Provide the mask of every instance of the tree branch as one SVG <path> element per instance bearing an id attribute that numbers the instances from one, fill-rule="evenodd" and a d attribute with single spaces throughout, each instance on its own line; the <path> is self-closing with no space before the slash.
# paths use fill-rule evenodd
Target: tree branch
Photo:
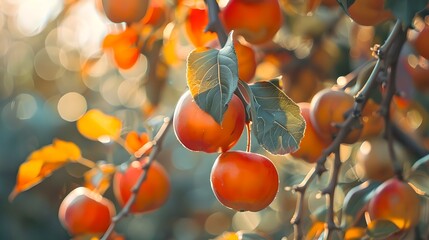
<path id="1" fill-rule="evenodd" d="M 172 124 L 172 117 L 166 117 L 163 124 L 157 134 L 152 141 L 153 148 L 148 158 L 148 161 L 142 167 L 143 173 L 139 177 L 137 181 L 131 190 L 132 194 L 122 209 L 117 214 L 117 215 L 112 218 L 112 221 L 108 229 L 104 234 L 100 240 L 107 240 L 112 233 L 116 225 L 116 223 L 129 214 L 131 207 L 134 203 L 136 199 L 138 193 L 141 186 L 146 179 L 147 178 L 147 174 L 151 165 L 161 150 L 163 141 L 168 131 Z"/>
<path id="2" fill-rule="evenodd" d="M 301 220 L 303 213 L 303 207 L 305 199 L 305 192 L 309 185 L 316 175 L 319 175 L 324 172 L 320 170 L 327 170 L 324 166 L 327 158 L 331 153 L 335 154 L 336 162 L 339 158 L 337 150 L 345 138 L 353 129 L 353 127 L 359 119 L 362 111 L 369 97 L 369 93 L 372 88 L 374 88 L 377 82 L 377 77 L 380 72 L 381 71 L 384 57 L 393 57 L 388 53 L 392 49 L 396 49 L 391 46 L 399 47 L 398 46 L 402 40 L 399 36 L 401 35 L 402 27 L 401 22 L 398 20 L 384 44 L 375 51 L 378 59 L 370 76 L 361 90 L 360 90 L 355 98 L 355 103 L 351 112 L 340 126 L 340 131 L 331 144 L 323 151 L 322 155 L 317 162 L 315 168 L 311 170 L 300 184 L 294 187 L 295 191 L 300 193 L 298 197 L 297 204 L 294 216 L 291 221 L 294 226 L 295 234 L 294 239 L 303 239 L 303 232 L 301 224 Z M 331 179 L 331 185 L 333 180 L 338 178 L 339 169 L 341 164 L 336 163 L 334 166 L 333 173 Z M 331 188 L 327 188 L 324 192 L 330 196 L 329 203 L 333 200 L 333 195 L 335 187 Z M 328 203 L 328 212 L 333 211 L 333 205 Z M 331 221 L 331 226 L 328 226 L 334 229 L 336 227 L 330 219 L 327 224 Z"/>
<path id="3" fill-rule="evenodd" d="M 219 42 L 222 47 L 224 46 L 227 40 L 228 36 L 221 21 L 220 20 L 219 16 L 220 10 L 219 6 L 216 0 L 205 0 L 208 9 L 209 21 L 208 25 L 206 27 L 205 31 L 213 32 L 217 33 L 218 38 Z"/>

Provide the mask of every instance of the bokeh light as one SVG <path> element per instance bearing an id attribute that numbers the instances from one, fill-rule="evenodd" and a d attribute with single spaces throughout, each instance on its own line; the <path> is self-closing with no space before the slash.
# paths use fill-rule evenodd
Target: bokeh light
<path id="1" fill-rule="evenodd" d="M 80 94 L 76 92 L 70 92 L 68 93 L 63 95 L 58 102 L 58 112 L 62 119 L 63 119 L 70 122 L 76 121 L 86 112 L 87 108 L 87 103 L 85 97 Z"/>

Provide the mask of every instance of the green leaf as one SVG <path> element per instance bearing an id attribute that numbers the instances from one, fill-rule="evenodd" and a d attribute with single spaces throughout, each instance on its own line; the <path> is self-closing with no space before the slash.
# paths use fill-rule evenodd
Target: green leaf
<path id="1" fill-rule="evenodd" d="M 388 220 L 376 220 L 371 222 L 368 226 L 367 231 L 368 235 L 373 238 L 384 238 L 388 237 L 393 234 L 401 230 L 392 222 Z"/>
<path id="2" fill-rule="evenodd" d="M 347 229 L 360 219 L 362 214 L 363 214 L 368 203 L 370 199 L 373 195 L 374 191 L 380 184 L 380 182 L 371 181 L 367 181 L 351 189 L 346 195 L 344 199 L 342 221 L 341 225 L 343 229 Z"/>
<path id="3" fill-rule="evenodd" d="M 276 82 L 264 81 L 266 82 L 258 82 L 249 86 L 251 90 L 251 94 L 250 99 L 251 103 L 252 123 L 252 129 L 260 145 L 272 154 L 285 154 L 291 152 L 296 151 L 302 138 L 305 127 L 305 122 L 300 112 L 298 105 L 289 98 L 276 84 Z"/>
<path id="4" fill-rule="evenodd" d="M 236 90 L 238 82 L 238 76 L 237 59 L 232 40 L 232 35 L 230 34 L 227 42 L 221 50 L 205 48 L 198 48 L 191 52 L 187 60 L 187 81 L 189 89 L 194 99 L 200 108 L 211 115 L 217 123 L 221 123 L 224 114 L 235 90 Z"/>
<path id="5" fill-rule="evenodd" d="M 398 0 L 387 0 L 385 3 L 385 7 L 386 9 L 390 9 L 396 17 L 400 19 L 405 25 L 406 27 L 410 27 L 412 24 L 414 16 L 415 18 L 416 13 L 424 9 L 428 3 L 429 1 L 427 0 L 414 0 L 410 1 Z"/>
<path id="6" fill-rule="evenodd" d="M 426 156 L 420 159 L 416 162 L 413 164 L 409 178 L 406 180 L 410 183 L 416 188 L 420 190 L 419 194 L 429 197 L 429 180 L 428 182 L 429 174 L 429 155 L 426 155 Z"/>
<path id="7" fill-rule="evenodd" d="M 348 8 L 356 1 L 354 0 L 337 0 L 340 5 L 344 11 L 348 14 L 349 14 L 348 12 Z"/>

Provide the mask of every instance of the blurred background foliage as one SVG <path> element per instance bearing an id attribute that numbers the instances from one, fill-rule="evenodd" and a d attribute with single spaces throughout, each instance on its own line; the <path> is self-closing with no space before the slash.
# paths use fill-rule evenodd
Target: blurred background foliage
<path id="1" fill-rule="evenodd" d="M 137 64 L 129 70 L 118 70 L 112 61 L 101 49 L 101 41 L 111 31 L 123 29 L 124 25 L 111 23 L 96 7 L 95 0 L 0 0 L 0 239 L 69 239 L 70 237 L 57 218 L 59 204 L 66 194 L 83 183 L 82 176 L 87 169 L 79 165 L 70 164 L 54 173 L 37 186 L 19 195 L 12 203 L 7 198 L 14 185 L 19 166 L 32 151 L 50 143 L 56 138 L 75 142 L 82 150 L 83 156 L 94 161 L 111 160 L 118 165 L 129 157 L 121 147 L 111 143 L 104 144 L 90 141 L 79 135 L 74 122 L 88 110 L 95 107 L 124 121 L 124 134 L 132 130 L 142 130 L 147 123 L 160 121 L 160 116 L 168 116 L 173 112 L 176 101 L 186 88 L 185 57 L 193 48 L 186 36 L 183 26 L 178 23 L 180 53 L 176 57 L 180 59 L 175 65 L 166 65 L 160 70 L 166 81 L 161 84 L 145 84 L 149 79 L 150 56 L 141 55 Z M 212 163 L 218 154 L 204 154 L 191 152 L 180 146 L 171 130 L 157 159 L 166 168 L 172 181 L 172 190 L 167 204 L 156 212 L 139 216 L 130 216 L 121 221 L 116 230 L 129 239 L 208 239 L 216 237 L 226 231 L 251 230 L 264 232 L 273 239 L 292 235 L 292 227 L 289 222 L 295 208 L 295 196 L 284 188 L 299 182 L 312 166 L 289 156 L 270 156 L 278 168 L 281 178 L 281 187 L 277 197 L 270 207 L 260 212 L 236 212 L 225 208 L 217 201 L 211 190 L 209 178 Z M 256 80 L 266 80 L 282 75 L 285 92 L 297 102 L 309 101 L 314 94 L 321 89 L 343 80 L 340 76 L 345 75 L 371 58 L 370 47 L 386 38 L 391 23 L 381 24 L 375 28 L 355 25 L 338 7 L 320 6 L 312 16 L 303 16 L 285 13 L 284 25 L 275 38 L 274 42 L 258 46 Z M 342 161 L 351 163 L 343 166 L 340 180 L 342 184 L 338 191 L 336 210 L 340 209 L 347 190 L 358 183 L 359 173 L 354 169 L 351 157 L 356 150 L 356 145 L 342 146 Z M 313 184 L 308 196 L 307 208 L 315 217 L 325 201 L 316 190 L 327 181 L 325 175 Z M 245 150 L 246 138 L 245 133 L 234 149 Z M 252 151 L 266 153 L 253 144 Z M 113 199 L 112 189 L 105 192 L 108 198 Z M 306 218 L 305 227 L 310 228 L 310 219 Z M 425 127 L 423 136 L 429 133 Z M 222 7 L 227 1 L 220 1 Z M 416 129 L 422 126 L 411 125 Z"/>

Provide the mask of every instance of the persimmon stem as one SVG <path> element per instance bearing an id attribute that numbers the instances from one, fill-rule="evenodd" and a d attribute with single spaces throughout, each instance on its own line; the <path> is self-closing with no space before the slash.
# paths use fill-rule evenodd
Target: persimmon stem
<path id="1" fill-rule="evenodd" d="M 129 214 L 131 207 L 135 201 L 140 188 L 144 181 L 146 180 L 148 171 L 149 171 L 151 165 L 161 150 L 163 141 L 168 131 L 172 124 L 172 117 L 166 117 L 163 124 L 157 134 L 152 141 L 153 145 L 153 148 L 148 158 L 148 160 L 142 167 L 143 172 L 139 177 L 137 181 L 131 190 L 132 194 L 124 206 L 112 219 L 112 221 L 109 227 L 100 240 L 107 240 L 114 230 L 116 223 Z"/>
<path id="2" fill-rule="evenodd" d="M 251 123 L 249 122 L 246 123 L 247 137 L 246 152 L 250 152 L 251 150 Z"/>
<path id="3" fill-rule="evenodd" d="M 357 94 L 353 108 L 350 114 L 348 114 L 344 122 L 340 125 L 340 129 L 338 134 L 333 141 L 323 152 L 319 158 L 316 165 L 298 185 L 294 186 L 295 191 L 299 192 L 295 213 L 291 221 L 294 226 L 294 239 L 299 240 L 303 238 L 302 219 L 304 210 L 305 194 L 306 190 L 315 176 L 319 176 L 326 171 L 325 164 L 327 157 L 333 152 L 335 156 L 335 160 L 332 172 L 330 185 L 323 192 L 329 196 L 328 207 L 328 216 L 328 228 L 336 229 L 335 223 L 333 220 L 333 211 L 334 191 L 335 189 L 341 162 L 338 163 L 339 159 L 339 154 L 338 150 L 340 145 L 346 137 L 353 129 L 357 122 L 358 123 L 362 111 L 369 97 L 370 90 L 374 88 L 377 83 L 378 75 L 383 68 L 384 60 L 385 57 L 392 57 L 390 53 L 391 49 L 399 50 L 403 43 L 402 34 L 403 31 L 401 21 L 397 20 L 390 34 L 383 45 L 377 49 L 376 53 L 378 58 L 370 76 L 365 84 Z M 397 54 L 392 56 L 398 58 Z"/>

